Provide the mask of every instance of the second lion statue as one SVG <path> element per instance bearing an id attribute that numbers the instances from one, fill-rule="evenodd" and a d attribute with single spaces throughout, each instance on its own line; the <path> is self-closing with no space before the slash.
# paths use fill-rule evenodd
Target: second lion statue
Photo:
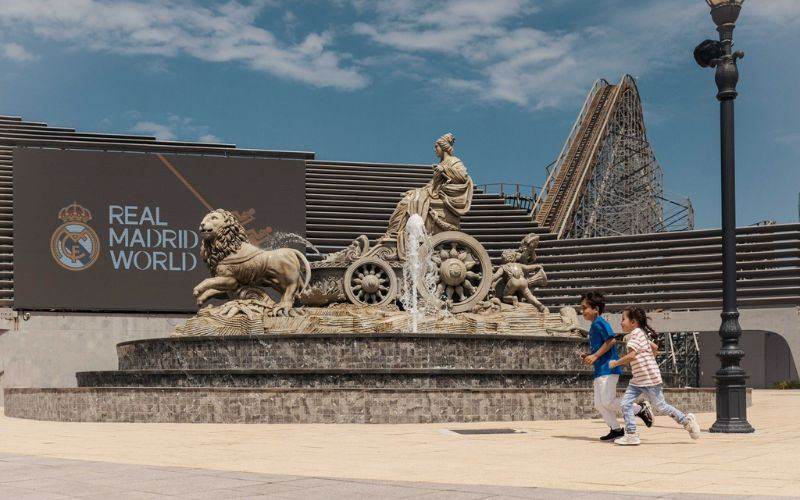
<path id="1" fill-rule="evenodd" d="M 201 255 L 213 277 L 204 280 L 194 288 L 193 293 L 199 306 L 213 297 L 235 291 L 240 288 L 249 286 L 273 288 L 283 295 L 273 310 L 269 311 L 269 315 L 288 315 L 293 306 L 295 298 L 307 287 L 311 276 L 310 265 L 304 254 L 297 250 L 289 248 L 270 250 L 261 249 L 248 242 L 244 227 L 230 211 L 218 209 L 207 214 L 200 223 L 201 245 Z"/>

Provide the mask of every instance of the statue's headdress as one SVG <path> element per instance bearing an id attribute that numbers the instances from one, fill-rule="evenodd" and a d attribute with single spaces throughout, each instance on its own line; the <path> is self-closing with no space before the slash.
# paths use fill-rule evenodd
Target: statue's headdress
<path id="1" fill-rule="evenodd" d="M 436 140 L 435 144 L 436 144 L 444 151 L 448 152 L 448 154 L 453 154 L 453 145 L 455 141 L 454 135 L 451 133 L 447 133 Z"/>

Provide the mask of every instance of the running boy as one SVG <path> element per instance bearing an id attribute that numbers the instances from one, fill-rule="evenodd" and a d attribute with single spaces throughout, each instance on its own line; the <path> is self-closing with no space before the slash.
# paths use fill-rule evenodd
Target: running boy
<path id="1" fill-rule="evenodd" d="M 613 368 L 608 364 L 613 360 L 618 360 L 615 335 L 609 323 L 601 316 L 605 307 L 605 301 L 602 293 L 595 291 L 582 294 L 581 301 L 583 318 L 592 323 L 588 333 L 591 354 L 581 356 L 585 364 L 594 366 L 594 399 L 595 407 L 610 428 L 610 432 L 599 439 L 606 441 L 622 437 L 625 433 L 617 419 L 617 411 L 619 407 L 619 401 L 616 395 L 617 384 L 622 370 L 618 367 Z M 634 404 L 633 409 L 634 414 L 641 418 L 648 428 L 652 425 L 653 417 L 648 402 L 642 405 Z"/>
<path id="2" fill-rule="evenodd" d="M 655 334 L 654 330 L 648 326 L 646 313 L 640 307 L 628 307 L 623 311 L 621 325 L 622 329 L 626 334 L 628 353 L 620 359 L 610 361 L 609 365 L 612 369 L 631 362 L 632 378 L 621 402 L 622 410 L 625 423 L 625 435 L 615 440 L 616 445 L 639 445 L 640 440 L 636 431 L 634 401 L 643 394 L 655 407 L 660 412 L 668 415 L 688 431 L 692 439 L 700 439 L 700 429 L 694 414 L 685 415 L 665 401 L 662 389 L 662 379 L 648 334 Z"/>

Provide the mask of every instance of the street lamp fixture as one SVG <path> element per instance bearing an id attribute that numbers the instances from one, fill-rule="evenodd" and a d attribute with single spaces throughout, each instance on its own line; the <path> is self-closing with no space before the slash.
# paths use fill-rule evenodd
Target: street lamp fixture
<path id="1" fill-rule="evenodd" d="M 711 432 L 738 433 L 747 433 L 755 431 L 746 418 L 746 374 L 739 364 L 745 353 L 738 343 L 742 333 L 738 318 L 736 278 L 735 171 L 734 122 L 734 101 L 737 96 L 738 69 L 736 61 L 744 57 L 742 51 L 732 52 L 733 32 L 744 0 L 706 0 L 711 10 L 711 15 L 719 34 L 719 40 L 705 40 L 694 49 L 694 58 L 701 67 L 712 67 L 716 69 L 715 80 L 718 89 L 717 98 L 720 102 L 722 194 L 722 270 L 723 292 L 720 334 L 721 348 L 717 355 L 720 360 L 721 367 L 716 373 L 716 420 L 710 429 Z"/>

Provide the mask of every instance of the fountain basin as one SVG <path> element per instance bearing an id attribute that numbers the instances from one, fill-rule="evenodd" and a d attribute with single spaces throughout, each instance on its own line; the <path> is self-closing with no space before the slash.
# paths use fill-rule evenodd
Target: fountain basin
<path id="1" fill-rule="evenodd" d="M 181 388 L 6 388 L 5 393 L 6 415 L 10 417 L 77 422 L 206 423 L 379 423 L 385 424 L 453 422 L 554 420 L 596 417 L 592 389 L 331 389 Z M 686 411 L 697 412 L 714 412 L 714 389 L 665 389 L 665 396 L 672 404 Z"/>
<path id="2" fill-rule="evenodd" d="M 235 387 L 268 388 L 379 388 L 425 389 L 442 388 L 588 388 L 592 386 L 593 372 L 588 370 L 479 370 L 445 369 L 308 369 L 304 370 L 148 370 L 80 372 L 76 374 L 79 387 Z"/>
<path id="3" fill-rule="evenodd" d="M 78 372 L 79 388 L 5 388 L 5 410 L 6 416 L 44 420 L 107 422 L 261 423 L 420 423 L 567 419 L 596 417 L 591 386 L 592 372 L 580 363 L 577 353 L 586 340 L 573 337 L 455 334 L 295 334 L 212 337 L 175 337 L 118 343 L 119 371 Z M 715 395 L 712 389 L 665 389 L 668 401 L 687 412 L 714 411 Z"/>
<path id="4" fill-rule="evenodd" d="M 586 370 L 578 356 L 579 349 L 588 349 L 587 340 L 573 336 L 535 336 L 496 334 L 400 333 L 368 333 L 308 334 L 299 333 L 213 337 L 173 337 L 140 340 L 120 343 L 117 347 L 120 370 L 215 370 L 238 369 L 266 370 L 283 369 L 429 369 L 438 368 L 500 370 Z"/>

